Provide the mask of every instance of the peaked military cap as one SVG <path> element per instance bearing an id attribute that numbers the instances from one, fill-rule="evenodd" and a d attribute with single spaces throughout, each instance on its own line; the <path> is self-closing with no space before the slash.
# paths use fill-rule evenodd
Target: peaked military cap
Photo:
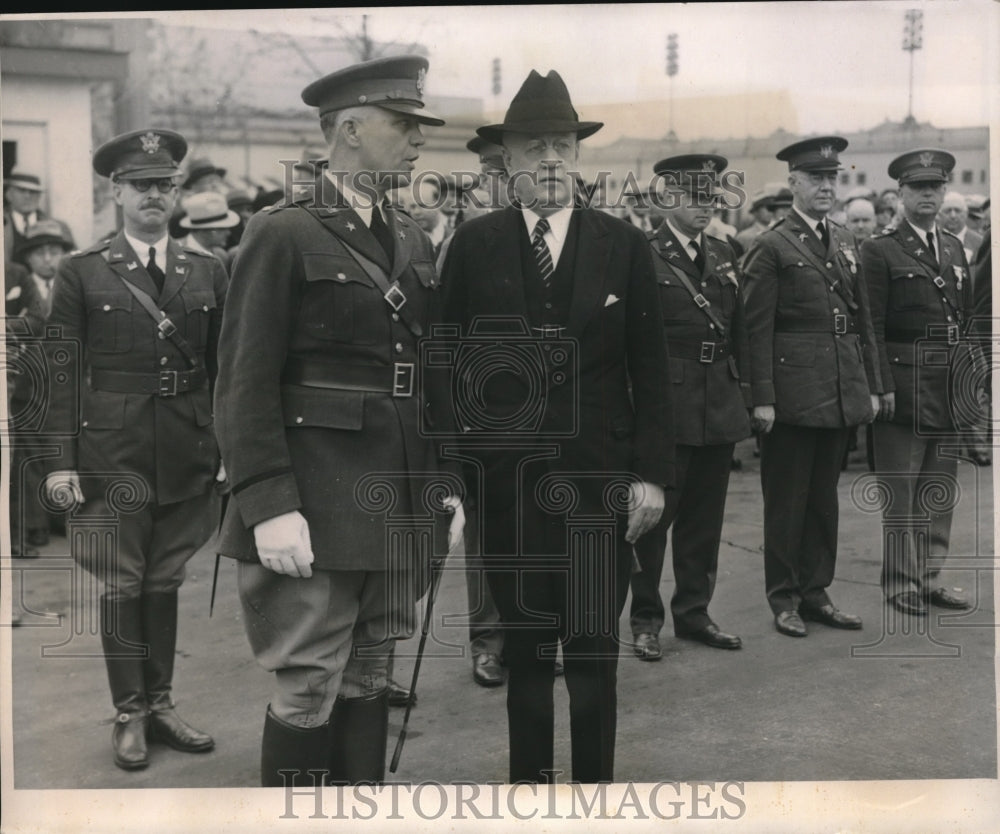
<path id="1" fill-rule="evenodd" d="M 899 156 L 891 162 L 888 168 L 888 175 L 902 184 L 921 182 L 943 183 L 948 181 L 949 175 L 956 163 L 954 156 L 946 151 L 937 149 L 915 149 L 907 152 Z"/>
<path id="2" fill-rule="evenodd" d="M 578 139 L 583 139 L 595 133 L 603 126 L 602 122 L 580 121 L 571 101 L 567 87 L 559 74 L 552 69 L 544 78 L 536 70 L 532 70 L 512 100 L 502 124 L 489 125 L 478 128 L 476 132 L 481 138 L 498 145 L 503 145 L 503 133 L 575 132 Z"/>
<path id="3" fill-rule="evenodd" d="M 187 142 L 181 135 L 173 131 L 155 128 L 132 131 L 115 137 L 101 145 L 94 153 L 92 163 L 96 173 L 114 180 L 127 179 L 150 179 L 174 177 L 180 174 L 178 164 L 184 157 L 187 151 Z"/>
<path id="4" fill-rule="evenodd" d="M 707 194 L 712 195 L 721 193 L 718 184 L 719 175 L 728 166 L 728 161 L 725 157 L 715 154 L 686 154 L 663 159 L 654 164 L 654 173 L 663 179 L 666 188 L 678 188 L 688 193 Z"/>
<path id="5" fill-rule="evenodd" d="M 777 159 L 788 163 L 789 171 L 803 170 L 809 172 L 827 172 L 841 170 L 838 156 L 848 145 L 848 141 L 842 137 L 834 136 L 825 136 L 807 139 L 792 144 L 784 148 L 775 155 Z"/>
<path id="6" fill-rule="evenodd" d="M 300 94 L 305 104 L 319 108 L 320 115 L 351 107 L 373 105 L 414 116 L 423 124 L 439 126 L 446 122 L 426 109 L 423 100 L 424 80 L 429 64 L 425 57 L 409 55 L 376 59 L 356 64 L 329 74 L 309 84 Z"/>

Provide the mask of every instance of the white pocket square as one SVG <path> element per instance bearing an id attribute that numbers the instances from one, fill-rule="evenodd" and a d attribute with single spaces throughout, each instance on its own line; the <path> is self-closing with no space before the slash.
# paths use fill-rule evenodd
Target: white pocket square
<path id="1" fill-rule="evenodd" d="M 607 298 L 604 305 L 606 307 L 610 306 L 620 301 L 620 300 L 615 294 L 610 294 Z"/>

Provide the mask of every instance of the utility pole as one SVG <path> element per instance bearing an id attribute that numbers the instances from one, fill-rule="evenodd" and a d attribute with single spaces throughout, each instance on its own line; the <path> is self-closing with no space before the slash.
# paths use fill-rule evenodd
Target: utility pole
<path id="1" fill-rule="evenodd" d="M 502 90 L 502 84 L 501 61 L 500 57 L 496 57 L 492 59 L 491 72 L 491 78 L 492 84 L 491 88 L 493 96 L 493 106 L 495 111 L 499 111 L 499 97 Z"/>
<path id="2" fill-rule="evenodd" d="M 676 33 L 669 33 L 667 37 L 666 54 L 666 73 L 669 79 L 669 130 L 667 140 L 673 142 L 677 142 L 677 137 L 674 128 L 674 113 L 673 109 L 674 101 L 674 93 L 673 78 L 678 74 L 678 37 Z"/>
<path id="3" fill-rule="evenodd" d="M 913 114 L 913 80 L 914 52 L 922 48 L 922 27 L 923 11 L 912 9 L 905 12 L 904 35 L 902 49 L 910 53 L 908 113 L 904 125 L 911 127 L 916 123 Z"/>

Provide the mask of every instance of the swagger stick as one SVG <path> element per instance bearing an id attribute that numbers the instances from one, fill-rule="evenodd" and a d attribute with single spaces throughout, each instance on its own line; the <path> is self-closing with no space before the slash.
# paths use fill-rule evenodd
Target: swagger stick
<path id="1" fill-rule="evenodd" d="M 417 681 L 430 625 L 433 606 L 440 581 L 443 565 L 447 555 L 431 562 L 432 576 L 427 605 L 422 625 L 421 634 L 411 682 L 409 695 L 406 705 L 402 727 L 399 734 L 389 768 L 390 773 L 395 773 L 398 765 L 404 743 L 406 739 L 408 723 L 415 698 Z"/>

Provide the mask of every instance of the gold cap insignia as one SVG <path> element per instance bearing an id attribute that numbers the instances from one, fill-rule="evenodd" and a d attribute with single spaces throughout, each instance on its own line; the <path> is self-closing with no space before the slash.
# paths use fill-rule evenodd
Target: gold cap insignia
<path id="1" fill-rule="evenodd" d="M 925 152 L 920 154 L 919 158 L 920 164 L 924 167 L 929 167 L 933 164 L 934 158 L 933 154 L 929 152 Z"/>
<path id="2" fill-rule="evenodd" d="M 833 154 L 833 148 L 831 144 L 826 144 L 821 146 L 819 152 L 822 157 L 827 158 L 831 157 Z"/>
<path id="3" fill-rule="evenodd" d="M 710 171 L 715 171 L 717 166 L 715 160 L 708 159 L 703 161 L 703 170 Z"/>
<path id="4" fill-rule="evenodd" d="M 160 141 L 160 137 L 152 131 L 150 131 L 140 137 L 143 152 L 151 155 L 156 153 L 159 151 Z"/>

